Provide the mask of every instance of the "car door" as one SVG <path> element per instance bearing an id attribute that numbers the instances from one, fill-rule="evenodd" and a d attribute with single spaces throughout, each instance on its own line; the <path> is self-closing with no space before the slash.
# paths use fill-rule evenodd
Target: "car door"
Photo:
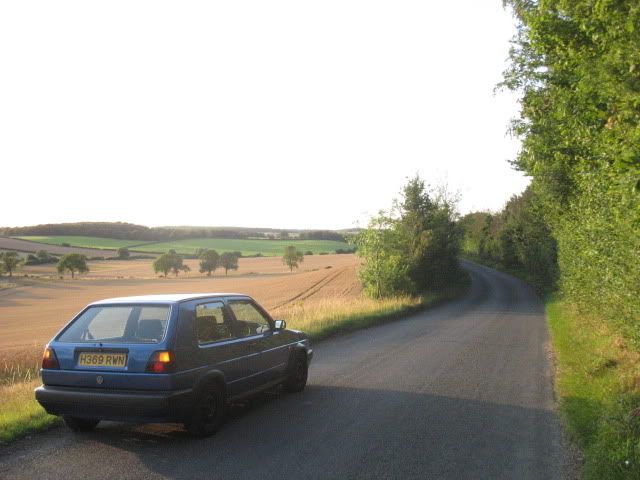
<path id="1" fill-rule="evenodd" d="M 242 393 L 250 388 L 249 381 L 250 374 L 248 367 L 248 344 L 245 339 L 237 335 L 233 323 L 233 318 L 221 299 L 202 301 L 195 306 L 195 323 L 196 337 L 198 348 L 199 364 L 205 366 L 209 369 L 213 368 L 222 372 L 225 378 L 230 395 L 236 395 Z"/>
<path id="2" fill-rule="evenodd" d="M 271 319 L 252 299 L 242 298 L 228 299 L 228 305 L 233 314 L 239 330 L 239 334 L 243 335 L 249 342 L 249 349 L 248 366 L 249 372 L 252 377 L 252 386 L 256 388 L 266 383 L 281 377 L 285 372 L 288 359 L 288 347 L 282 344 L 281 332 L 275 330 Z"/>

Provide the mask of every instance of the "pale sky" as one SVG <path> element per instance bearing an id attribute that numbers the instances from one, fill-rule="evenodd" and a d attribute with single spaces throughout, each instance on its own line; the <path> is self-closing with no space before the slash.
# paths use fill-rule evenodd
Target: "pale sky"
<path id="1" fill-rule="evenodd" d="M 504 69 L 514 25 L 501 0 L 417 1 L 213 1 L 193 2 L 77 1 L 5 1 L 0 4 L 0 227 L 76 221 L 124 221 L 149 225 L 223 225 L 286 228 L 346 228 L 366 225 L 368 216 L 388 207 L 408 177 L 419 172 L 429 184 L 443 183 L 462 194 L 460 210 L 499 209 L 511 195 L 522 191 L 529 181 L 509 166 L 520 144 L 506 135 L 509 119 L 518 113 L 516 96 L 492 92 Z"/>

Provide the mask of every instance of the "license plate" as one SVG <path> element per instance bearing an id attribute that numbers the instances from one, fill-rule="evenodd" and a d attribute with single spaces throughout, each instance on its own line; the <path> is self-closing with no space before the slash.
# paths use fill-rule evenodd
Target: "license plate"
<path id="1" fill-rule="evenodd" d="M 80 354 L 78 364 L 80 366 L 91 366 L 108 367 L 125 368 L 127 361 L 127 354 L 117 353 L 101 353 L 85 352 Z"/>

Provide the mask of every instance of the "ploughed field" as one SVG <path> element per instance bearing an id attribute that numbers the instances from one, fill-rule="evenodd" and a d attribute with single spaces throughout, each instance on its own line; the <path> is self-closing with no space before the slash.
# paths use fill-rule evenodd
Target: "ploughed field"
<path id="1" fill-rule="evenodd" d="M 90 272 L 72 281 L 67 274 L 61 281 L 56 274 L 54 265 L 31 266 L 22 268 L 14 278 L 15 287 L 0 290 L 0 350 L 10 355 L 11 351 L 40 350 L 49 339 L 86 304 L 104 298 L 135 295 L 173 293 L 239 292 L 251 295 L 277 318 L 279 312 L 295 304 L 311 305 L 331 300 L 348 302 L 361 296 L 361 288 L 357 276 L 357 257 L 351 254 L 306 256 L 299 269 L 290 273 L 279 257 L 240 258 L 238 271 L 230 271 L 227 278 L 220 269 L 211 278 L 198 272 L 198 261 L 186 260 L 192 271 L 188 274 L 180 273 L 178 277 L 159 278 L 153 271 L 150 260 L 112 261 L 89 262 Z"/>

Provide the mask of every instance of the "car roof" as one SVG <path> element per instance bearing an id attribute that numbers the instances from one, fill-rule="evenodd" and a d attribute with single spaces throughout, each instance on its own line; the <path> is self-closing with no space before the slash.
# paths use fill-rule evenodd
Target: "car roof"
<path id="1" fill-rule="evenodd" d="M 120 304 L 143 303 L 155 304 L 160 303 L 177 303 L 196 299 L 214 297 L 239 297 L 252 298 L 245 294 L 235 293 L 226 293 L 217 292 L 213 293 L 201 293 L 179 294 L 170 294 L 148 295 L 136 296 L 120 297 L 105 299 L 91 303 L 90 305 Z"/>

